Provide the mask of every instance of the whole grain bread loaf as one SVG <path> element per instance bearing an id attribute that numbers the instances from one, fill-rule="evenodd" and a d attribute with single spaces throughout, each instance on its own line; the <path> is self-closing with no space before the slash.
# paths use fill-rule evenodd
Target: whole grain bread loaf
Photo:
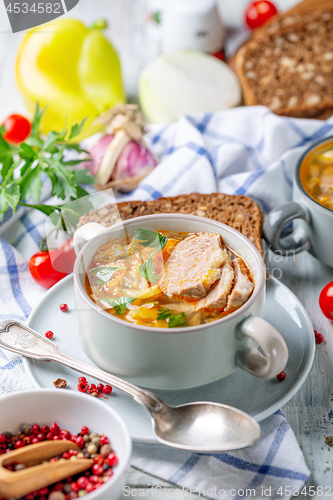
<path id="1" fill-rule="evenodd" d="M 278 17 L 258 30 L 255 34 L 238 52 L 235 58 L 235 67 L 242 85 L 245 105 L 265 105 L 277 114 L 286 116 L 303 117 L 329 116 L 333 108 L 333 9 L 323 11 L 313 11 Z"/>
<path id="2" fill-rule="evenodd" d="M 239 195 L 235 196 L 220 193 L 206 194 L 192 193 L 194 194 L 182 195 L 176 197 L 162 198 L 152 201 L 132 201 L 119 203 L 116 205 L 109 205 L 98 210 L 93 210 L 81 217 L 77 227 L 89 222 L 97 222 L 108 228 L 119 220 L 119 216 L 123 220 L 146 215 L 165 213 L 174 213 L 191 214 L 212 219 L 228 225 L 239 231 L 251 241 L 263 256 L 262 231 L 263 215 L 259 207 L 251 198 Z"/>

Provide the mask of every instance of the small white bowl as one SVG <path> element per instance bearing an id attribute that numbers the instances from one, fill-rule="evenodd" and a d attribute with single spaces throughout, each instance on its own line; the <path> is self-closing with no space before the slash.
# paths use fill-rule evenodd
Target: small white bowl
<path id="1" fill-rule="evenodd" d="M 119 463 L 114 469 L 114 476 L 100 488 L 90 493 L 87 498 L 94 500 L 116 500 L 121 494 L 126 481 L 132 448 L 131 438 L 123 421 L 117 413 L 107 405 L 93 397 L 73 391 L 64 389 L 42 389 L 11 393 L 1 397 L 0 428 L 0 433 L 6 431 L 17 433 L 19 425 L 23 423 L 43 425 L 50 425 L 55 421 L 61 428 L 66 429 L 75 434 L 79 433 L 83 425 L 87 426 L 92 432 L 103 433 L 110 439 L 110 443 L 119 459 Z"/>

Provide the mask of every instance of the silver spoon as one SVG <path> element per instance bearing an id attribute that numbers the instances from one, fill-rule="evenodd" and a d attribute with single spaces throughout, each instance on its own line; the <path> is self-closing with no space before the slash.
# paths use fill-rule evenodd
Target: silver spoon
<path id="1" fill-rule="evenodd" d="M 150 416 L 154 435 L 157 441 L 171 447 L 204 453 L 221 452 L 243 448 L 253 444 L 260 436 L 260 426 L 252 417 L 237 409 L 226 405 L 209 402 L 196 402 L 174 407 L 168 405 L 151 392 L 140 388 L 107 372 L 76 360 L 59 352 L 57 345 L 23 324 L 14 321 L 0 323 L 0 347 L 33 359 L 55 361 L 79 372 L 90 376 L 114 387 L 130 396 L 146 410 Z"/>

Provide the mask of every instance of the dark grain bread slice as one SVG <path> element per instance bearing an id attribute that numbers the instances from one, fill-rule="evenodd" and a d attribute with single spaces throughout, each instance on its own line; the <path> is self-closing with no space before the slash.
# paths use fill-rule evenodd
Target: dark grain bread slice
<path id="1" fill-rule="evenodd" d="M 333 10 L 329 11 L 313 11 L 281 18 L 277 18 L 257 32 L 238 52 L 235 59 L 235 66 L 242 85 L 245 104 L 250 105 L 265 105 L 279 115 L 310 118 L 329 113 L 333 107 Z"/>
<path id="2" fill-rule="evenodd" d="M 78 224 L 79 227 L 88 222 L 97 222 L 106 227 L 113 225 L 119 219 L 118 212 L 122 220 L 126 220 L 135 217 L 153 214 L 168 213 L 175 213 L 192 214 L 212 219 L 228 225 L 239 231 L 251 240 L 263 256 L 262 233 L 262 229 L 263 215 L 259 207 L 251 198 L 239 195 L 235 196 L 227 195 L 222 193 L 204 194 L 192 193 L 194 194 L 182 195 L 176 197 L 162 198 L 152 201 L 133 201 L 118 203 L 116 207 L 114 205 L 110 205 L 97 210 L 93 210 L 82 216 Z"/>

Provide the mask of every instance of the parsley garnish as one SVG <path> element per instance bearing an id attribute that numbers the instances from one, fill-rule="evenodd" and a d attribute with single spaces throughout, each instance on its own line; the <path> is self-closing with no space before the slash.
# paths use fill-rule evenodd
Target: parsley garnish
<path id="1" fill-rule="evenodd" d="M 146 247 L 154 248 L 153 252 L 151 253 L 149 257 L 144 263 L 139 265 L 139 271 L 140 275 L 146 279 L 151 283 L 159 279 L 159 275 L 153 275 L 155 266 L 152 259 L 153 255 L 158 251 L 163 249 L 166 244 L 168 238 L 156 232 L 140 228 L 136 228 L 134 235 L 134 238 L 142 245 Z"/>
<path id="2" fill-rule="evenodd" d="M 124 314 L 126 310 L 131 303 L 137 299 L 135 298 L 134 298 L 126 296 L 121 296 L 123 297 L 113 299 L 105 298 L 101 299 L 111 305 L 115 310 L 116 314 L 120 315 Z"/>
<path id="3" fill-rule="evenodd" d="M 55 206 L 25 203 L 25 199 L 37 203 L 41 195 L 43 183 L 43 175 L 48 176 L 52 184 L 52 196 L 57 196 L 63 200 L 68 197 L 72 200 L 87 196 L 87 192 L 78 186 L 78 183 L 91 184 L 95 181 L 88 169 L 76 170 L 72 168 L 85 160 L 79 159 L 64 161 L 64 152 L 71 149 L 79 152 L 86 152 L 79 145 L 71 140 L 81 132 L 84 122 L 74 125 L 69 132 L 65 130 L 61 132 L 50 131 L 46 138 L 42 139 L 39 133 L 40 122 L 45 109 L 40 109 L 38 103 L 32 123 L 32 130 L 30 136 L 23 142 L 18 145 L 12 145 L 3 138 L 5 131 L 4 126 L 0 126 L 0 173 L 1 177 L 0 196 L 0 220 L 2 220 L 5 211 L 10 208 L 15 212 L 18 204 L 38 209 L 49 216 L 52 212 L 61 212 L 61 206 Z"/>
<path id="4" fill-rule="evenodd" d="M 162 235 L 157 232 L 144 229 L 140 228 L 136 228 L 134 235 L 134 238 L 142 245 L 148 247 L 155 248 L 155 247 L 159 250 L 163 249 L 166 243 L 168 238 Z"/>
<path id="5" fill-rule="evenodd" d="M 185 326 L 187 326 L 187 321 L 186 314 L 183 312 L 177 315 L 174 315 L 171 311 L 166 308 L 161 308 L 163 309 L 158 309 L 158 314 L 157 319 L 160 320 L 168 320 L 168 327 L 171 328 Z"/>
<path id="6" fill-rule="evenodd" d="M 102 285 L 101 289 L 102 289 L 105 283 L 109 282 L 114 273 L 120 269 L 125 269 L 120 267 L 99 266 L 97 267 L 92 269 L 88 272 L 96 272 L 96 275 L 98 283 Z"/>
<path id="7" fill-rule="evenodd" d="M 155 263 L 153 263 L 152 257 L 149 257 L 149 259 L 139 266 L 139 271 L 140 275 L 152 283 L 154 280 L 153 271 L 154 273 Z"/>

